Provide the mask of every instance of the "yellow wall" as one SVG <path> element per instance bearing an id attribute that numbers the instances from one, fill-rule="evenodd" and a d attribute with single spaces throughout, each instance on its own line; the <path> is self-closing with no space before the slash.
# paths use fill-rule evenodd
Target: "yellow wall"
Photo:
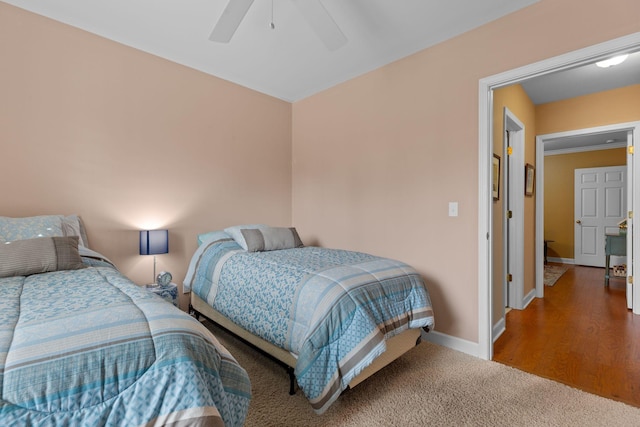
<path id="1" fill-rule="evenodd" d="M 545 221 L 544 238 L 556 241 L 549 245 L 549 256 L 572 259 L 574 258 L 574 168 L 614 166 L 626 164 L 625 149 L 612 149 L 592 152 L 545 156 L 545 192 L 544 213 Z M 617 89 L 536 106 L 536 127 L 540 135 L 635 121 L 640 121 L 640 85 L 634 85 Z"/>
<path id="2" fill-rule="evenodd" d="M 640 120 L 640 84 L 625 87 L 541 105 L 536 106 L 536 125 L 539 135 L 542 135 L 566 131 Z"/>
<path id="3" fill-rule="evenodd" d="M 555 242 L 549 244 L 548 257 L 574 259 L 574 232 L 575 228 L 574 205 L 574 170 L 580 168 L 602 167 L 609 166 L 618 166 L 626 164 L 626 150 L 622 148 L 614 149 L 557 155 L 545 157 L 544 176 L 544 238 Z"/>
<path id="4" fill-rule="evenodd" d="M 501 157 L 501 175 L 504 176 L 504 164 L 505 160 L 504 151 L 504 111 L 505 107 L 522 122 L 525 128 L 525 161 L 513 173 L 524 173 L 525 163 L 535 164 L 535 107 L 520 84 L 494 90 L 493 95 L 493 151 Z M 505 279 L 503 262 L 504 254 L 503 241 L 505 188 L 502 184 L 500 199 L 493 202 L 493 299 L 493 319 L 494 323 L 503 316 L 505 303 L 503 296 L 503 288 Z M 535 197 L 525 197 L 524 211 L 525 229 L 525 238 L 524 295 L 526 295 L 535 288 Z"/>

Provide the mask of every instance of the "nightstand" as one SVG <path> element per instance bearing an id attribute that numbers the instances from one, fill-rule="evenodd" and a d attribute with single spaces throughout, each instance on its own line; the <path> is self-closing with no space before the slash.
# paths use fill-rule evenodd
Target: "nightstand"
<path id="1" fill-rule="evenodd" d="M 168 285 L 164 285 L 150 284 L 143 286 L 145 289 L 158 295 L 175 306 L 178 307 L 178 293 L 177 284 L 173 283 L 169 283 Z"/>

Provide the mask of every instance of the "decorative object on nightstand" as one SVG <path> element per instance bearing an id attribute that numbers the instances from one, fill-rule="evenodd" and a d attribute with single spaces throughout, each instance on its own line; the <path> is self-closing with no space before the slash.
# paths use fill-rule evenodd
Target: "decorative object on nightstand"
<path id="1" fill-rule="evenodd" d="M 172 277 L 171 273 L 166 271 L 161 271 L 156 277 L 156 281 L 155 283 L 160 286 L 165 286 L 171 283 Z"/>
<path id="2" fill-rule="evenodd" d="M 168 230 L 144 230 L 140 232 L 140 255 L 154 255 L 153 279 L 153 283 L 156 283 L 157 278 L 156 273 L 156 254 L 165 254 L 169 252 L 168 241 Z M 169 276 L 169 282 L 172 280 Z"/>
<path id="3" fill-rule="evenodd" d="M 161 297 L 168 302 L 172 303 L 174 306 L 178 307 L 178 295 L 177 284 L 169 282 L 170 283 L 162 284 L 155 283 L 143 286 L 148 290 Z"/>

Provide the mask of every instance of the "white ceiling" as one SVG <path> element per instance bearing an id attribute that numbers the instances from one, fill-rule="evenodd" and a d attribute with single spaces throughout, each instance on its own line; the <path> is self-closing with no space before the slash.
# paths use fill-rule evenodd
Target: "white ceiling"
<path id="1" fill-rule="evenodd" d="M 626 61 L 621 64 L 607 68 L 601 68 L 592 63 L 526 80 L 520 84 L 534 104 L 538 105 L 576 97 L 636 84 L 640 84 L 640 52 L 630 53 Z M 627 136 L 627 131 L 610 131 L 548 140 L 544 145 L 544 152 L 565 152 L 569 150 L 583 149 L 587 147 L 598 148 L 613 148 L 626 146 Z"/>
<path id="2" fill-rule="evenodd" d="M 626 61 L 621 64 L 607 68 L 596 67 L 595 63 L 584 65 L 563 71 L 556 72 L 524 81 L 522 85 L 532 102 L 537 105 L 561 100 L 631 85 L 640 84 L 640 52 L 636 52 L 629 55 Z"/>
<path id="3" fill-rule="evenodd" d="M 320 0 L 348 40 L 347 45 L 330 52 L 312 30 L 291 0 L 259 0 L 254 2 L 230 42 L 226 44 L 209 41 L 210 33 L 227 5 L 228 0 L 0 0 L 7 3 L 204 72 L 278 98 L 293 102 L 475 28 L 532 4 L 537 0 Z M 634 53 L 624 64 L 606 69 L 601 69 L 591 64 L 527 80 L 521 84 L 535 105 L 634 84 L 640 84 L 640 53 Z M 600 145 L 608 139 L 620 140 L 623 136 L 601 134 L 545 143 L 545 149 L 562 149 L 584 145 Z M 275 29 L 271 29 L 272 11 Z"/>
<path id="4" fill-rule="evenodd" d="M 617 131 L 598 132 L 580 135 L 556 138 L 557 139 L 546 139 L 544 145 L 544 153 L 562 153 L 588 150 L 626 147 L 627 143 L 627 130 L 615 130 Z"/>
<path id="5" fill-rule="evenodd" d="M 329 51 L 312 30 L 291 0 L 260 0 L 254 2 L 229 43 L 225 44 L 209 41 L 209 35 L 226 6 L 227 0 L 2 0 L 7 3 L 244 86 L 287 101 L 295 101 L 419 51 L 537 2 L 533 0 L 323 0 L 322 3 L 349 41 L 336 51 Z M 272 1 L 275 29 L 271 29 Z"/>

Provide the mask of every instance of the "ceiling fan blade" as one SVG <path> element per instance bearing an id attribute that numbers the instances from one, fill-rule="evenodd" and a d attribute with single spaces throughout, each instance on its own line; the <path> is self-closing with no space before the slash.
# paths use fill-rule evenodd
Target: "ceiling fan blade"
<path id="1" fill-rule="evenodd" d="M 331 16 L 324 7 L 320 0 L 293 0 L 297 6 L 305 19 L 316 34 L 330 51 L 336 50 L 347 43 L 347 39 Z"/>
<path id="2" fill-rule="evenodd" d="M 215 26 L 208 40 L 225 43 L 228 43 L 240 24 L 254 0 L 230 0 Z"/>

